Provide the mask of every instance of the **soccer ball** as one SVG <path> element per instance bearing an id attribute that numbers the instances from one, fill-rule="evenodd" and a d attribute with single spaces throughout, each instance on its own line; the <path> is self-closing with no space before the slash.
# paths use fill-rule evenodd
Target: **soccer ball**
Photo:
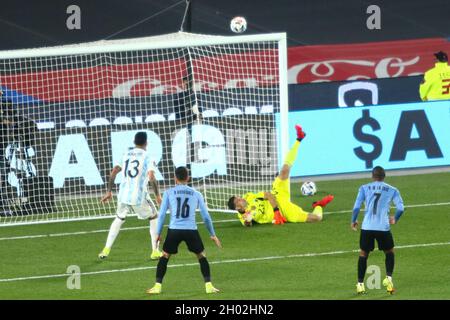
<path id="1" fill-rule="evenodd" d="M 303 196 L 310 196 L 314 195 L 317 191 L 317 189 L 315 183 L 311 181 L 307 181 L 303 183 L 301 187 L 301 192 Z"/>
<path id="2" fill-rule="evenodd" d="M 247 27 L 247 22 L 245 18 L 240 16 L 233 18 L 230 23 L 230 28 L 232 32 L 237 33 L 242 33 L 246 31 Z"/>

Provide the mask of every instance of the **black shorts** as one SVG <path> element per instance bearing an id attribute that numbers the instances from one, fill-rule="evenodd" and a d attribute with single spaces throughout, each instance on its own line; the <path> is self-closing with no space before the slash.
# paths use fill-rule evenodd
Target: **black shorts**
<path id="1" fill-rule="evenodd" d="M 175 254 L 178 252 L 178 248 L 179 244 L 183 241 L 186 243 L 189 250 L 190 251 L 196 254 L 198 254 L 204 251 L 204 246 L 199 234 L 198 230 L 185 230 L 173 229 L 169 229 L 163 246 L 163 251 L 170 254 Z"/>
<path id="2" fill-rule="evenodd" d="M 370 252 L 374 250 L 375 244 L 375 240 L 377 241 L 379 250 L 384 250 L 382 251 L 389 250 L 394 248 L 394 242 L 392 234 L 390 231 L 381 231 L 365 230 L 361 230 L 360 239 L 360 249 L 366 252 Z"/>

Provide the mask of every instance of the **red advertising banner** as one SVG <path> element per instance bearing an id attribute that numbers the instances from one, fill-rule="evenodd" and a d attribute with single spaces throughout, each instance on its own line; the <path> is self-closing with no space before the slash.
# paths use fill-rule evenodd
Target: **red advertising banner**
<path id="1" fill-rule="evenodd" d="M 52 102 L 91 100 L 109 98 L 121 98 L 175 93 L 182 90 L 182 78 L 187 72 L 187 64 L 185 59 L 170 59 L 151 62 L 121 62 L 121 56 L 116 65 L 113 59 L 107 64 L 102 61 L 96 61 L 95 57 L 79 59 L 69 56 L 60 59 L 57 69 L 45 70 L 47 66 L 7 70 L 6 74 L 0 75 L 0 86 L 13 92 L 17 96 L 26 96 L 36 100 Z M 442 50 L 450 53 L 450 42 L 443 38 L 336 45 L 300 46 L 288 48 L 288 80 L 289 84 L 385 78 L 420 75 L 433 66 L 434 60 L 433 53 Z M 279 82 L 278 65 L 278 55 L 276 50 L 267 49 L 262 51 L 252 51 L 235 54 L 212 55 L 193 59 L 192 64 L 195 73 L 194 82 L 194 89 L 200 91 L 276 86 Z"/>
<path id="2" fill-rule="evenodd" d="M 442 50 L 450 53 L 450 42 L 443 38 L 424 39 L 353 44 L 331 45 L 301 46 L 291 47 L 288 50 L 288 80 L 289 84 L 302 83 L 384 78 L 418 75 L 423 73 L 434 66 L 434 53 Z"/>
<path id="3" fill-rule="evenodd" d="M 0 75 L 0 86 L 41 101 L 54 102 L 89 100 L 95 100 L 107 98 L 120 98 L 146 96 L 161 94 L 172 94 L 183 90 L 182 78 L 187 75 L 187 63 L 185 59 L 170 59 L 152 62 L 123 63 L 119 58 L 117 64 L 103 65 L 102 61 L 98 62 L 94 59 L 84 59 L 81 63 L 71 56 L 58 58 L 64 66 L 59 70 L 46 70 L 30 72 L 29 69 L 17 69 L 7 75 Z M 192 60 L 192 68 L 196 74 L 194 78 L 194 89 L 198 91 L 219 90 L 241 88 L 253 88 L 278 85 L 279 81 L 278 58 L 278 51 L 270 49 L 256 52 L 246 52 L 238 54 L 225 54 L 208 57 L 202 57 Z M 134 54 L 126 52 L 130 57 Z M 48 67 L 44 65 L 41 69 Z"/>

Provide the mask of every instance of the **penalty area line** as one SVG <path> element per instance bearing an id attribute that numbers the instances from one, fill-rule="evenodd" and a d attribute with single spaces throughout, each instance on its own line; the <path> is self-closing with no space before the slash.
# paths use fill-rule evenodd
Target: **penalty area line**
<path id="1" fill-rule="evenodd" d="M 360 252 L 357 250 L 342 250 L 340 251 L 336 251 L 316 253 L 311 253 L 295 254 L 276 256 L 259 257 L 238 259 L 231 259 L 215 261 L 209 263 L 214 265 L 236 263 L 251 262 L 269 260 L 273 260 L 297 258 L 302 258 L 322 256 L 329 256 Z M 119 269 L 105 270 L 89 272 L 82 272 L 78 274 L 71 273 L 48 275 L 34 276 L 0 279 L 0 283 L 34 280 L 57 278 L 67 277 L 76 275 L 83 276 L 105 274 L 123 272 L 129 272 L 156 269 L 156 266 L 148 266 L 144 267 L 139 267 Z M 448 242 L 427 243 L 421 244 L 415 244 L 396 246 L 395 249 L 404 249 L 437 246 L 441 246 L 450 245 L 450 241 Z M 168 265 L 168 268 L 174 268 L 185 267 L 198 266 L 198 262 L 191 263 Z"/>

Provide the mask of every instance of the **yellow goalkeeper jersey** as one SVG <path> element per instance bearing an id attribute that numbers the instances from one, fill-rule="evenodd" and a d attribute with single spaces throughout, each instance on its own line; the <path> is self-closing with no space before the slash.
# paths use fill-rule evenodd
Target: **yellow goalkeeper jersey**
<path id="1" fill-rule="evenodd" d="M 264 192 L 260 192 L 256 193 L 247 193 L 242 197 L 247 201 L 247 205 L 246 212 L 251 214 L 254 222 L 261 224 L 268 223 L 272 223 L 274 216 L 274 212 L 272 207 L 269 201 L 264 199 Z M 243 215 L 238 213 L 238 217 L 242 224 L 245 225 Z"/>
<path id="2" fill-rule="evenodd" d="M 434 100 L 443 100 L 450 99 L 450 68 L 446 62 L 436 62 L 435 67 L 429 70 L 425 73 L 423 82 L 420 86 L 420 96 L 423 101 Z"/>

